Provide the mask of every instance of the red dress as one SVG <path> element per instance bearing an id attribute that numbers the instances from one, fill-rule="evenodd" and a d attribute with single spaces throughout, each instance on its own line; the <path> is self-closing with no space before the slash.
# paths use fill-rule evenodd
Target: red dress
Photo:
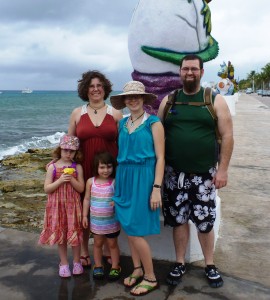
<path id="1" fill-rule="evenodd" d="M 117 143 L 118 131 L 117 125 L 112 115 L 112 107 L 107 105 L 107 113 L 102 123 L 99 127 L 95 127 L 89 116 L 87 112 L 87 105 L 83 105 L 82 108 L 80 121 L 77 125 L 76 130 L 76 135 L 80 140 L 81 149 L 84 157 L 82 165 L 84 174 L 85 181 L 92 177 L 93 177 L 93 161 L 95 154 L 105 151 L 110 152 L 116 159 L 118 151 Z"/>

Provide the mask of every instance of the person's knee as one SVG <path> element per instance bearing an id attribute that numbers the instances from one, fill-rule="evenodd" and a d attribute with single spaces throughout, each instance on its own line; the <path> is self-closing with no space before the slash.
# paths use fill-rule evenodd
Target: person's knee
<path id="1" fill-rule="evenodd" d="M 112 239 L 108 239 L 108 247 L 112 250 L 116 249 L 117 247 L 118 249 L 118 243 L 116 238 Z"/>
<path id="2" fill-rule="evenodd" d="M 213 228 L 214 224 L 208 223 L 207 224 L 203 223 L 204 224 L 201 224 L 198 226 L 197 227 L 198 232 L 203 233 L 210 233 Z"/>
<path id="3" fill-rule="evenodd" d="M 98 248 L 102 248 L 104 244 L 104 239 L 103 239 L 99 237 L 94 237 L 94 247 Z"/>

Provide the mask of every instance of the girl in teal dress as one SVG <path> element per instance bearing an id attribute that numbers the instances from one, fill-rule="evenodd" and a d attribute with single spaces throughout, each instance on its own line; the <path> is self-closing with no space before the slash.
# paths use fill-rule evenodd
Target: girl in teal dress
<path id="1" fill-rule="evenodd" d="M 159 219 L 161 203 L 161 184 L 163 179 L 164 165 L 164 132 L 163 127 L 158 117 L 147 114 L 144 110 L 143 105 L 152 103 L 156 96 L 145 92 L 145 86 L 140 82 L 136 81 L 132 81 L 125 84 L 124 93 L 111 97 L 112 106 L 117 109 L 122 109 L 126 106 L 130 111 L 130 116 L 119 121 L 119 139 L 118 141 L 119 151 L 117 159 L 118 163 L 116 178 L 115 193 L 113 199 L 115 203 L 115 214 L 123 229 L 127 235 L 134 267 L 133 273 L 124 280 L 124 285 L 128 287 L 134 287 L 131 291 L 131 295 L 144 295 L 156 289 L 158 285 L 153 268 L 151 250 L 144 236 L 160 233 L 160 223 Z M 142 282 L 138 283 L 141 278 Z"/>

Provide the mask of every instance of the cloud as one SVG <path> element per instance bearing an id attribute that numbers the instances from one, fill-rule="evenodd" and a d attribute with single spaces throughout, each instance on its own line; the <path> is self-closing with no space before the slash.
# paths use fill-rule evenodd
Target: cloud
<path id="1" fill-rule="evenodd" d="M 114 89 L 121 89 L 124 83 L 131 79 L 132 68 L 129 57 L 127 41 L 129 24 L 134 10 L 139 0 L 90 0 L 68 0 L 64 1 L 58 0 L 17 0 L 7 1 L 1 0 L 0 21 L 0 89 L 21 89 L 26 86 L 36 89 L 76 89 L 77 81 L 82 73 L 90 69 L 97 69 L 105 73 L 114 83 Z M 251 0 L 229 0 L 225 1 L 213 0 L 209 4 L 212 14 L 212 36 L 218 41 L 220 49 L 219 56 L 214 60 L 206 63 L 204 80 L 209 81 L 217 80 L 217 72 L 221 63 L 229 60 L 234 64 L 236 77 L 242 78 L 253 69 L 259 72 L 261 67 L 268 63 L 270 54 L 267 40 L 269 28 L 269 18 L 267 8 L 269 4 L 268 0 L 255 1 Z"/>
<path id="2" fill-rule="evenodd" d="M 242 79 L 252 70 L 260 72 L 262 67 L 270 61 L 269 45 L 266 41 L 266 37 L 270 34 L 268 33 L 270 24 L 269 19 L 269 14 L 267 11 L 267 7 L 269 7 L 269 1 L 267 0 L 254 1 L 250 0 L 239 0 L 235 1 L 231 0 L 223 1 L 218 1 L 214 0 L 209 5 L 212 16 L 212 36 L 218 41 L 220 49 L 218 57 L 213 61 L 207 63 L 209 68 L 218 67 L 217 61 L 219 63 L 231 61 L 235 68 L 235 77 Z"/>
<path id="3" fill-rule="evenodd" d="M 119 68 L 126 72 L 130 67 L 127 45 L 127 28 L 134 6 L 130 0 L 128 4 L 121 1 L 80 1 L 76 2 L 72 1 L 27 1 L 15 1 L 6 3 L 1 7 L 0 18 L 0 55 L 2 59 L 0 63 L 0 81 L 6 85 L 0 88 L 13 89 L 20 89 L 24 86 L 30 86 L 35 89 L 67 89 L 67 83 L 62 81 L 69 80 L 71 90 L 76 88 L 77 79 L 81 73 L 89 69 L 97 69 L 109 73 L 118 72 Z M 121 9 L 127 13 L 120 14 Z"/>

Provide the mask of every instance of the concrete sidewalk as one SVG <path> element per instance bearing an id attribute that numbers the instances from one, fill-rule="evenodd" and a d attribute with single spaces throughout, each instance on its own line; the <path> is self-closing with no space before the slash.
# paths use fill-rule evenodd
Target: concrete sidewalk
<path id="1" fill-rule="evenodd" d="M 174 288 L 167 286 L 165 279 L 171 263 L 159 260 L 154 262 L 155 270 L 161 287 L 142 299 L 168 300 L 197 299 L 203 300 L 210 299 L 270 299 L 270 238 L 269 198 L 270 172 L 269 158 L 270 154 L 270 108 L 251 95 L 242 95 L 236 106 L 236 116 L 234 117 L 235 149 L 231 165 L 229 187 L 220 191 L 222 216 L 222 221 L 216 248 L 215 261 L 223 276 L 224 286 L 217 289 L 210 288 L 204 276 L 203 269 L 203 261 L 187 265 L 187 272 L 178 286 Z M 91 270 L 85 270 L 84 275 L 67 279 L 58 278 L 58 266 L 59 260 L 56 248 L 43 247 L 37 246 L 38 234 L 0 228 L 0 299 L 22 300 L 65 299 L 81 300 L 88 299 L 104 300 L 115 299 L 137 299 L 129 294 L 129 290 L 122 285 L 122 280 L 113 283 L 106 281 L 93 281 Z M 132 270 L 131 257 L 121 257 L 121 264 L 123 277 L 129 275 Z M 71 264 L 71 251 L 69 255 Z"/>
<path id="2" fill-rule="evenodd" d="M 98 281 L 93 280 L 91 270 L 85 270 L 84 274 L 70 279 L 62 279 L 58 277 L 58 270 L 57 266 L 59 261 L 56 249 L 46 248 L 37 245 L 38 235 L 33 233 L 28 233 L 10 229 L 2 229 L 0 236 L 0 299 L 23 300 L 49 300 L 57 299 L 65 300 L 70 299 L 75 300 L 94 299 L 98 300 L 121 299 L 136 299 L 129 294 L 129 290 L 122 285 L 122 280 L 111 283 L 106 280 Z M 203 268 L 197 267 L 190 265 L 187 266 L 188 271 L 184 276 L 182 282 L 176 288 L 172 288 L 166 285 L 165 278 L 170 266 L 169 262 L 159 261 L 155 261 L 155 268 L 160 284 L 159 289 L 144 297 L 144 299 L 149 299 L 162 300 L 167 299 L 171 300 L 182 299 L 202 300 L 217 299 L 269 299 L 270 295 L 270 289 L 262 285 L 226 274 L 222 274 L 225 282 L 224 286 L 218 289 L 213 289 L 208 286 L 203 274 Z M 129 275 L 132 270 L 131 261 L 129 257 L 121 257 L 121 264 L 123 268 L 123 276 Z M 72 260 L 70 252 L 70 264 Z M 108 271 L 110 266 L 106 266 Z"/>

